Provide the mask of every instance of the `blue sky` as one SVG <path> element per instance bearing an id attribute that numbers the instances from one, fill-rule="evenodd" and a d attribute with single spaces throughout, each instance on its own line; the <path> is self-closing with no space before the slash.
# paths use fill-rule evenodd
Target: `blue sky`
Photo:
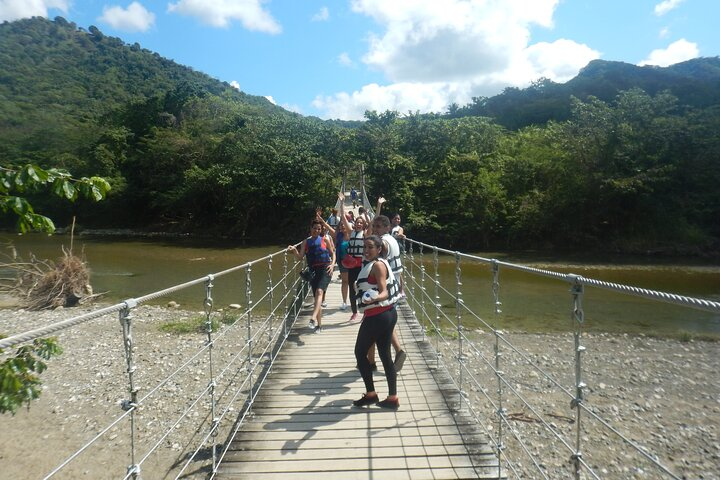
<path id="1" fill-rule="evenodd" d="M 665 66 L 692 58 L 720 56 L 720 39 L 716 25 L 720 16 L 720 0 L 163 0 L 0 0 L 0 21 L 36 16 L 62 16 L 84 28 L 95 25 L 105 34 L 139 45 L 174 61 L 233 84 L 246 93 L 265 96 L 289 110 L 325 118 L 361 119 L 365 110 L 429 111 L 442 112 L 453 102 L 464 105 L 475 96 L 493 96 L 509 86 L 523 87 L 542 76 L 564 83 L 590 61 L 597 58 L 638 64 Z"/>

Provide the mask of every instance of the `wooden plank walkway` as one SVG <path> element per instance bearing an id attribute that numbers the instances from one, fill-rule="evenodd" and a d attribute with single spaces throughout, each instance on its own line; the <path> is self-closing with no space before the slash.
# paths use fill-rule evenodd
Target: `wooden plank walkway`
<path id="1" fill-rule="evenodd" d="M 408 357 L 398 377 L 399 411 L 388 411 L 378 407 L 354 408 L 352 402 L 364 393 L 363 382 L 356 368 L 353 350 L 359 322 L 349 322 L 350 312 L 340 312 L 340 282 L 333 280 L 325 297 L 329 307 L 324 309 L 323 332 L 314 335 L 307 325 L 310 309 L 306 308 L 291 333 L 253 407 L 254 413 L 237 434 L 218 471 L 219 479 L 392 479 L 423 479 L 498 478 L 497 460 L 485 436 L 479 433 L 475 424 L 461 411 L 456 411 L 458 395 L 445 372 L 431 368 L 435 363 L 416 320 L 406 305 L 399 305 L 398 333 Z M 375 372 L 376 388 L 381 399 L 388 393 L 379 359 L 380 372 Z"/>

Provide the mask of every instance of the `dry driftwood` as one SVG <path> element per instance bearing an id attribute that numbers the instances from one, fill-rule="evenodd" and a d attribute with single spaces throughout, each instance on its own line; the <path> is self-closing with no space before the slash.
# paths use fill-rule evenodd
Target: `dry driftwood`
<path id="1" fill-rule="evenodd" d="M 54 309 L 60 307 L 69 307 L 84 303 L 96 297 L 93 293 L 90 283 L 90 275 L 84 259 L 74 255 L 63 247 L 63 255 L 55 262 L 48 260 L 41 260 L 31 254 L 30 261 L 25 261 L 17 255 L 15 249 L 11 247 L 11 254 L 7 256 L 10 261 L 0 263 L 0 269 L 15 274 L 8 277 L 0 278 L 0 292 L 9 294 L 19 299 L 23 307 L 32 310 Z"/>

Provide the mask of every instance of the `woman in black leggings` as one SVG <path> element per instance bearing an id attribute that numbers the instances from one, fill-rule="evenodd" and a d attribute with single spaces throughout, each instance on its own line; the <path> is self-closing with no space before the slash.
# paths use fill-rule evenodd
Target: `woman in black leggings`
<path id="1" fill-rule="evenodd" d="M 379 237 L 372 235 L 364 239 L 364 257 L 367 262 L 359 274 L 357 282 L 358 304 L 366 309 L 359 329 L 355 347 L 355 354 L 358 366 L 367 391 L 360 399 L 353 402 L 354 406 L 360 407 L 377 403 L 380 407 L 396 410 L 400 407 L 397 392 L 397 376 L 391 355 L 391 338 L 397 319 L 395 304 L 398 298 L 398 285 L 387 262 L 381 257 L 383 242 Z M 372 369 L 367 357 L 368 348 L 375 343 L 384 369 L 388 387 L 388 397 L 380 402 L 374 386 Z"/>

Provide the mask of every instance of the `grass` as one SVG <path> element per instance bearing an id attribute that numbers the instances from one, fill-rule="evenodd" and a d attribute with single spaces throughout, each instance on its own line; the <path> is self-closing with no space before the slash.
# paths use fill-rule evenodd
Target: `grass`
<path id="1" fill-rule="evenodd" d="M 164 333 L 182 334 L 197 333 L 205 333 L 207 319 L 205 315 L 198 315 L 189 318 L 169 321 L 162 324 L 159 328 Z M 217 331 L 221 324 L 226 325 L 234 323 L 240 316 L 234 315 L 227 312 L 221 312 L 219 319 L 217 314 L 211 315 L 211 323 L 213 331 Z"/>

